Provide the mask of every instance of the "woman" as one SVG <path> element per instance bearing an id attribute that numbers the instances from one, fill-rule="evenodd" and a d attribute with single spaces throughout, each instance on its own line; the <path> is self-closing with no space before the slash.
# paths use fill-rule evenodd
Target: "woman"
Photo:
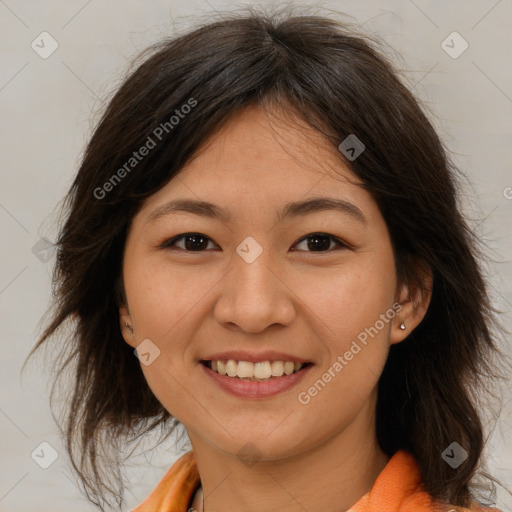
<path id="1" fill-rule="evenodd" d="M 99 462 L 112 442 L 131 441 L 160 426 L 168 436 L 178 422 L 185 426 L 193 449 L 179 459 L 136 512 L 199 510 L 401 512 L 484 510 L 473 488 L 485 441 L 477 403 L 482 384 L 495 375 L 494 356 L 499 353 L 491 332 L 496 322 L 478 261 L 477 243 L 457 207 L 457 175 L 432 125 L 390 65 L 369 41 L 336 21 L 314 16 L 251 15 L 234 15 L 159 44 L 117 90 L 93 135 L 67 199 L 67 217 L 58 240 L 55 315 L 35 348 L 50 338 L 67 321 L 73 321 L 73 352 L 63 365 L 76 361 L 76 378 L 66 426 L 67 450 L 92 502 L 102 509 L 111 496 L 122 506 L 122 484 L 117 463 L 105 470 Z"/>

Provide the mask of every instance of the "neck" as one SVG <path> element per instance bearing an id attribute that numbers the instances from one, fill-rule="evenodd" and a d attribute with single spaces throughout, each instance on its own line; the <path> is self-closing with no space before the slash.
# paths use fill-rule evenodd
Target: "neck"
<path id="1" fill-rule="evenodd" d="M 194 510 L 201 512 L 204 495 L 204 512 L 214 512 L 226 510 L 243 510 L 247 512 L 259 512 L 263 510 L 285 512 L 302 512 L 306 510 L 321 510 L 325 512 L 345 512 L 370 490 L 376 479 L 389 460 L 377 443 L 374 427 L 368 432 L 366 417 L 364 421 L 355 421 L 341 433 L 328 440 L 321 445 L 279 460 L 262 460 L 250 466 L 233 455 L 212 447 L 201 438 L 189 432 L 202 482 L 202 492 L 198 492 L 193 503 Z"/>

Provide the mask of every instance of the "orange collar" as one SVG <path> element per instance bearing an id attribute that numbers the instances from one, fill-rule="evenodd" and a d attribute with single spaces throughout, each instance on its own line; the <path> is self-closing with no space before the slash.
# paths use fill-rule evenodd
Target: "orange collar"
<path id="1" fill-rule="evenodd" d="M 449 508 L 442 508 L 422 489 L 420 470 L 413 456 L 408 452 L 401 450 L 394 454 L 376 480 L 370 491 L 362 497 L 347 512 L 434 512 L 449 511 Z M 200 483 L 199 475 L 193 451 L 189 451 L 175 462 L 148 498 L 131 512 L 187 512 L 193 495 Z M 464 512 L 470 509 L 463 509 L 459 507 L 452 507 L 453 512 Z M 476 508 L 475 511 L 497 510 Z"/>

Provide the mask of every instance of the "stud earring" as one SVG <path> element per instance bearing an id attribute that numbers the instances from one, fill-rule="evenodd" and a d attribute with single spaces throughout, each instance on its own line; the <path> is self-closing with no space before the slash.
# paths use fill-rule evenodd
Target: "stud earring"
<path id="1" fill-rule="evenodd" d="M 402 322 L 399 327 L 401 330 L 405 330 L 406 328 L 406 326 L 404 322 Z"/>
<path id="2" fill-rule="evenodd" d="M 125 321 L 125 325 L 133 334 L 133 328 L 126 322 Z"/>

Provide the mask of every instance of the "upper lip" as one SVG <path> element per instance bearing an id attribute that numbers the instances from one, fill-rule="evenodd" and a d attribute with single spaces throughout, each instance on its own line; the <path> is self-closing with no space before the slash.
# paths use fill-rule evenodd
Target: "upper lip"
<path id="1" fill-rule="evenodd" d="M 215 353 L 200 359 L 204 361 L 232 360 L 253 362 L 274 361 L 292 362 L 305 363 L 310 362 L 309 360 L 286 353 L 274 351 L 268 351 L 253 353 L 242 350 L 238 350 L 234 351 L 228 351 Z"/>

